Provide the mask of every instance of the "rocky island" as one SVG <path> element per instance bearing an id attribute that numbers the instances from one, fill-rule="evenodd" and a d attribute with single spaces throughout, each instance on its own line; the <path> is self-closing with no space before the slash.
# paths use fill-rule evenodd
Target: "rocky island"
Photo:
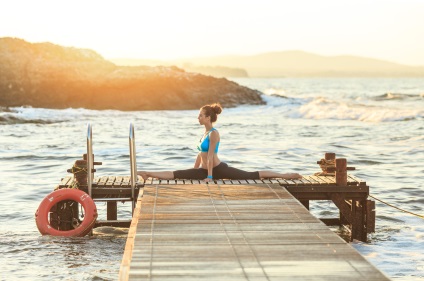
<path id="1" fill-rule="evenodd" d="M 0 106 L 8 107 L 21 106 L 27 106 L 47 108 L 77 108 L 131 110 L 155 110 L 168 109 L 172 110 L 191 109 L 197 109 L 207 103 L 220 102 L 225 108 L 245 104 L 264 104 L 260 92 L 237 84 L 224 78 L 219 78 L 188 72 L 173 66 L 168 67 L 160 66 L 155 67 L 143 66 L 118 66 L 107 60 L 92 50 L 64 47 L 50 43 L 31 43 L 15 38 L 0 38 Z"/>

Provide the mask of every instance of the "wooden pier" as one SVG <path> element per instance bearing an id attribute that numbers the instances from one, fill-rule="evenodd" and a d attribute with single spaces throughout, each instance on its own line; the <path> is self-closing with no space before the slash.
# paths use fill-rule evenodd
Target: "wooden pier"
<path id="1" fill-rule="evenodd" d="M 331 201 L 332 187 L 337 187 L 328 177 L 310 176 L 298 181 L 270 180 L 266 181 L 217 181 L 211 185 L 194 181 L 148 181 L 140 191 L 129 232 L 120 271 L 120 280 L 321 280 L 389 280 L 354 249 L 318 219 L 311 215 L 306 207 L 287 190 L 294 189 L 305 198 L 311 198 L 304 195 L 315 192 L 316 187 L 325 188 L 321 194 L 327 194 Z M 355 198 L 351 207 L 356 205 L 355 200 L 360 201 L 364 198 L 358 195 L 350 196 L 353 190 L 362 190 L 367 193 L 366 185 L 350 177 L 350 184 L 341 190 L 340 195 Z"/>
<path id="2" fill-rule="evenodd" d="M 369 188 L 365 182 L 346 173 L 354 167 L 348 167 L 345 158 L 336 159 L 335 153 L 327 153 L 318 163 L 323 171 L 297 180 L 272 179 L 268 180 L 216 180 L 208 184 L 197 180 L 142 180 L 137 174 L 134 128 L 130 122 L 129 140 L 130 150 L 130 176 L 110 176 L 94 177 L 94 166 L 103 164 L 94 161 L 91 124 L 87 124 L 87 153 L 68 170 L 73 176 L 64 177 L 54 191 L 44 199 L 36 213 L 37 226 L 43 235 L 76 236 L 87 235 L 92 227 L 107 226 L 130 227 L 120 270 L 120 280 L 201 280 L 389 280 L 346 242 L 325 225 L 345 225 L 351 232 L 351 240 L 367 241 L 367 233 L 374 232 L 375 220 L 375 201 L 368 200 Z M 335 218 L 315 218 L 309 211 L 310 200 L 330 200 L 338 207 L 339 215 Z M 117 202 L 132 202 L 132 219 L 118 219 Z M 103 221 L 97 220 L 96 202 L 107 202 L 107 218 Z M 80 205 L 85 207 L 80 215 Z M 90 219 L 86 216 L 88 210 Z"/>

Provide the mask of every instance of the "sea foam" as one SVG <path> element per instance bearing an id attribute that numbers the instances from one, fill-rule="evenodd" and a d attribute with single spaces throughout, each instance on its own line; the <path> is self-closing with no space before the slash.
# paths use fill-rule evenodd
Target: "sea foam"
<path id="1" fill-rule="evenodd" d="M 300 117 L 311 119 L 326 119 L 349 120 L 355 120 L 369 122 L 406 121 L 424 117 L 424 110 L 401 108 L 384 106 L 366 105 L 368 104 L 355 103 L 351 101 L 340 101 L 332 100 L 322 97 L 317 97 L 308 103 L 301 106 L 299 110 Z"/>

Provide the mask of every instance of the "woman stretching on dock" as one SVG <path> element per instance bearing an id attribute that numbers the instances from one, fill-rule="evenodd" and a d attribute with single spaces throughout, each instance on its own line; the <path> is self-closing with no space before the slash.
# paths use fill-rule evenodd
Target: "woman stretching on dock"
<path id="1" fill-rule="evenodd" d="M 253 179 L 272 178 L 295 179 L 303 178 L 298 173 L 287 173 L 283 174 L 270 171 L 262 171 L 248 172 L 228 166 L 225 162 L 221 162 L 217 155 L 220 142 L 220 136 L 218 131 L 213 127 L 213 123 L 217 121 L 217 116 L 222 112 L 222 108 L 220 104 L 212 104 L 210 105 L 206 105 L 201 108 L 198 117 L 199 124 L 205 126 L 205 132 L 200 141 L 198 147 L 199 152 L 195 161 L 194 168 L 190 169 L 173 171 L 154 172 L 146 171 L 138 171 L 137 174 L 142 176 L 145 181 L 150 177 L 161 179 L 192 179 L 203 180 L 206 182 L 212 181 L 214 179 L 229 179 L 242 180 Z"/>

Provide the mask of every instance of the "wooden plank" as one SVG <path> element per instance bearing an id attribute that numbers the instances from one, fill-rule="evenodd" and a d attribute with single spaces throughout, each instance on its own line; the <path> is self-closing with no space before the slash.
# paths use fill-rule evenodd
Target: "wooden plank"
<path id="1" fill-rule="evenodd" d="M 291 180 L 287 180 L 292 182 L 296 185 L 295 186 L 301 185 L 304 183 L 299 180 L 295 179 Z"/>
<path id="2" fill-rule="evenodd" d="M 120 187 L 124 178 L 123 176 L 117 176 L 115 179 L 113 186 L 116 187 Z"/>
<path id="3" fill-rule="evenodd" d="M 322 178 L 318 176 L 310 176 L 310 178 L 315 180 L 317 182 L 322 185 L 328 185 L 329 183 Z"/>
<path id="4" fill-rule="evenodd" d="M 125 245 L 125 249 L 123 257 L 121 263 L 119 275 L 123 277 L 128 280 L 129 279 L 124 277 L 127 277 L 128 277 L 130 264 L 132 259 L 134 244 L 134 238 L 136 234 L 138 222 L 138 219 L 133 218 L 130 225 L 128 233 L 127 240 Z M 142 197 L 143 193 L 141 192 L 140 191 L 136 206 L 134 210 L 134 214 L 136 214 L 140 213 L 142 201 L 140 200 Z M 120 280 L 124 280 L 122 279 L 120 278 Z"/>
<path id="5" fill-rule="evenodd" d="M 130 176 L 124 176 L 121 183 L 121 186 L 130 186 Z"/>
<path id="6" fill-rule="evenodd" d="M 318 192 L 316 193 L 323 192 L 344 193 L 363 193 L 366 199 L 366 196 L 367 198 L 369 192 L 369 188 L 365 186 L 366 187 L 360 186 L 339 186 L 341 187 L 328 185 L 326 186 L 296 186 L 298 187 L 292 186 L 286 188 L 291 192 L 300 192 L 298 193 L 307 192 Z"/>
<path id="7" fill-rule="evenodd" d="M 108 180 L 109 177 L 107 176 L 102 176 L 99 180 L 97 184 L 100 186 L 104 186 Z"/>
<path id="8" fill-rule="evenodd" d="M 97 185 L 100 179 L 99 177 L 94 177 L 93 182 L 92 183 Z"/>
<path id="9" fill-rule="evenodd" d="M 303 177 L 311 183 L 311 185 L 321 185 L 321 183 L 316 179 L 312 176 L 305 176 Z"/>
<path id="10" fill-rule="evenodd" d="M 351 180 L 356 183 L 362 186 L 365 186 L 366 184 L 366 182 L 352 175 L 348 174 L 348 180 Z"/>
<path id="11" fill-rule="evenodd" d="M 300 183 L 298 184 L 305 185 L 310 185 L 310 182 L 303 178 L 301 179 L 299 179 L 296 181 Z"/>
<path id="12" fill-rule="evenodd" d="M 66 186 L 70 184 L 73 180 L 73 176 L 67 176 L 65 177 L 61 180 L 61 181 L 59 185 L 62 186 Z"/>
<path id="13" fill-rule="evenodd" d="M 288 180 L 282 179 L 277 179 L 278 182 L 282 185 L 287 186 L 292 184 L 287 181 Z"/>
<path id="14" fill-rule="evenodd" d="M 298 185 L 297 182 L 293 181 L 295 180 L 286 179 L 285 180 L 289 185 L 293 186 L 297 186 Z"/>
<path id="15" fill-rule="evenodd" d="M 322 176 L 318 176 L 316 177 L 320 179 L 320 180 L 329 184 L 336 184 L 334 177 Z"/>
<path id="16" fill-rule="evenodd" d="M 302 179 L 302 181 L 306 184 L 304 185 L 315 186 L 319 186 L 320 184 L 320 183 L 314 180 L 309 176 L 304 176 Z"/>
<path id="17" fill-rule="evenodd" d="M 152 185 L 144 187 L 143 197 L 139 197 L 128 237 L 120 272 L 119 280 L 139 280 L 143 279 L 164 280 L 356 280 L 389 280 L 355 250 L 312 215 L 283 187 L 267 184 L 226 185 L 216 184 L 199 184 L 197 185 Z"/>
<path id="18" fill-rule="evenodd" d="M 106 186 L 110 186 L 114 185 L 115 179 L 116 181 L 116 176 L 109 176 L 106 183 L 105 184 Z"/>

